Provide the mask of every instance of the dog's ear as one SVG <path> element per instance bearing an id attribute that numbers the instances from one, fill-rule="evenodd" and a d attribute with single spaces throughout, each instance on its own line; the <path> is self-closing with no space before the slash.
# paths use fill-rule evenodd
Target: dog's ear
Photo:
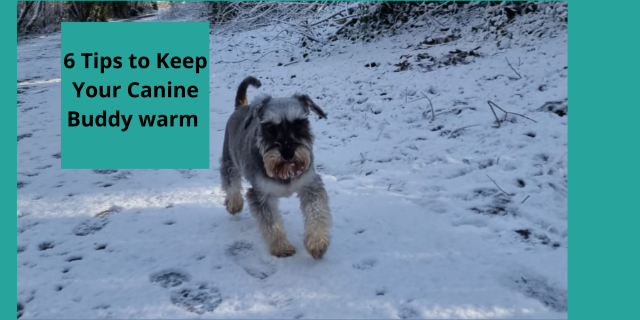
<path id="1" fill-rule="evenodd" d="M 244 128 L 247 129 L 254 119 L 255 118 L 257 118 L 260 122 L 264 113 L 265 107 L 269 102 L 271 100 L 271 96 L 264 96 L 261 100 L 251 107 L 252 111 L 251 113 L 245 121 Z"/>
<path id="2" fill-rule="evenodd" d="M 302 104 L 306 112 L 308 113 L 312 111 L 319 116 L 320 119 L 326 119 L 327 115 L 318 105 L 314 103 L 308 95 L 304 94 L 298 94 L 294 95 L 294 97 L 299 100 Z"/>

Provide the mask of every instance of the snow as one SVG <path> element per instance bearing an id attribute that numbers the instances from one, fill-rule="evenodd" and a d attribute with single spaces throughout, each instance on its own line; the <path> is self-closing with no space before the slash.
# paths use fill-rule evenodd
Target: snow
<path id="1" fill-rule="evenodd" d="M 314 53 L 279 34 L 278 28 L 267 28 L 211 36 L 210 52 L 210 170 L 60 170 L 60 33 L 18 42 L 17 290 L 19 315 L 26 318 L 567 318 L 567 211 L 567 116 L 552 112 L 567 105 L 567 28 L 541 37 L 516 34 L 507 44 L 469 34 L 445 44 L 417 47 L 426 35 L 419 27 L 370 42 L 337 41 Z M 249 90 L 250 98 L 265 92 L 277 97 L 306 92 L 328 113 L 328 120 L 314 120 L 316 166 L 326 185 L 334 218 L 331 247 L 323 260 L 315 261 L 304 251 L 302 218 L 297 198 L 281 199 L 280 206 L 288 236 L 298 251 L 293 257 L 280 259 L 270 256 L 248 209 L 233 217 L 225 211 L 218 172 L 225 122 L 232 111 L 236 85 L 248 74 L 262 79 L 263 88 Z M 415 59 L 422 52 L 442 62 L 455 49 L 468 51 L 478 47 L 479 57 L 467 57 L 468 64 L 446 65 L 426 73 Z M 497 128 L 488 100 L 506 110 L 532 119 L 511 115 Z M 310 52 L 308 60 L 286 65 L 304 52 Z M 406 71 L 393 72 L 404 59 L 412 64 Z M 425 95 L 432 101 L 435 119 Z"/>

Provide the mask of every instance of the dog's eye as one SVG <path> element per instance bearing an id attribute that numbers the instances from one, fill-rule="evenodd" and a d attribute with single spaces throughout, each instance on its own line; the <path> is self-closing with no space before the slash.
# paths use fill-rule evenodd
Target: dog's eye
<path id="1" fill-rule="evenodd" d="M 304 127 L 307 123 L 307 120 L 303 119 L 298 119 L 293 122 L 293 126 L 296 128 L 300 128 Z"/>
<path id="2" fill-rule="evenodd" d="M 266 131 L 270 134 L 272 135 L 276 135 L 278 130 L 278 127 L 276 125 L 272 124 L 267 124 L 265 127 Z"/>

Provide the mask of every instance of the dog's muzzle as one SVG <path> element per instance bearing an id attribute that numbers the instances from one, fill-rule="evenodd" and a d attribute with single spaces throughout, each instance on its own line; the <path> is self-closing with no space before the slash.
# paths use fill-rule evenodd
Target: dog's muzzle
<path id="1" fill-rule="evenodd" d="M 306 146 L 299 146 L 291 153 L 285 152 L 288 157 L 284 157 L 282 153 L 277 149 L 273 149 L 266 152 L 263 156 L 263 160 L 266 173 L 270 178 L 275 178 L 283 180 L 292 179 L 296 179 L 309 169 L 311 152 Z"/>

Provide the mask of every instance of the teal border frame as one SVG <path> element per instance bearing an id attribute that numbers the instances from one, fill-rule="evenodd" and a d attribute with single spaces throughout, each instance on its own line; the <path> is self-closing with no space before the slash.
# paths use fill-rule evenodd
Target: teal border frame
<path id="1" fill-rule="evenodd" d="M 571 113 L 569 124 L 569 166 L 570 170 L 569 187 L 569 231 L 571 240 L 569 250 L 569 317 L 576 319 L 612 319 L 628 317 L 636 313 L 640 265 L 637 245 L 637 228 L 640 223 L 639 209 L 636 200 L 638 188 L 636 184 L 640 178 L 639 169 L 632 167 L 640 151 L 637 143 L 640 110 L 632 97 L 637 91 L 639 65 L 634 58 L 625 59 L 626 53 L 636 50 L 637 13 L 640 8 L 640 1 L 619 1 L 614 4 L 592 1 L 570 1 L 569 6 L 569 102 Z"/>
<path id="2" fill-rule="evenodd" d="M 2 140 L 0 140 L 6 151 L 5 156 L 1 158 L 1 175 L 0 175 L 3 213 L 0 222 L 3 227 L 2 234 L 9 235 L 15 230 L 9 220 L 13 221 L 13 212 L 17 212 L 17 203 L 12 200 L 17 197 L 17 190 L 14 178 L 17 171 L 17 144 L 13 145 L 13 136 L 17 134 L 17 108 L 13 109 L 13 103 L 17 103 L 17 94 L 13 84 L 17 76 L 17 51 L 10 50 L 7 44 L 0 54 L 5 65 L 1 84 L 2 90 L 2 103 L 5 107 L 6 116 L 0 118 L 2 122 L 0 126 Z M 17 256 L 12 256 L 17 246 L 17 238 L 11 237 L 10 241 L 0 241 L 0 246 L 2 250 L 2 255 L 6 257 L 10 256 L 15 257 L 1 267 L 4 271 L 0 287 L 5 288 L 1 294 L 2 298 L 0 304 L 2 318 L 14 317 L 8 311 L 17 301 L 17 291 L 9 293 L 9 288 L 17 283 L 17 270 L 9 270 L 10 266 L 17 262 Z M 10 17 L 9 12 L 13 13 L 13 10 L 17 10 L 17 2 L 11 1 L 1 1 L 0 10 L 3 14 L 0 24 L 5 31 L 1 33 L 1 43 L 12 43 L 17 40 L 17 32 L 15 28 L 17 23 L 17 16 Z M 16 159 L 11 155 L 16 153 Z"/>
<path id="3" fill-rule="evenodd" d="M 640 109 L 632 96 L 636 93 L 640 66 L 636 59 L 636 44 L 640 1 L 603 2 L 589 1 L 569 1 L 570 33 L 569 50 L 571 74 L 569 82 L 571 113 L 569 129 L 570 171 L 569 208 L 571 243 L 569 250 L 569 319 L 614 319 L 635 314 L 640 265 L 637 235 L 640 224 L 639 207 L 635 201 L 639 191 L 640 170 L 632 166 L 638 158 L 640 147 L 636 139 L 640 125 Z M 1 223 L 5 235 L 12 233 L 13 210 L 18 204 L 9 201 L 18 195 L 13 178 L 18 160 L 9 155 L 2 158 L 1 182 L 4 208 Z M 17 111 L 11 107 L 16 101 L 16 92 L 12 86 L 14 79 L 7 71 L 2 78 L 2 101 L 8 115 L 1 118 L 2 144 L 10 150 L 18 151 L 13 139 L 17 131 Z M 0 21 L 3 26 L 2 43 L 12 43 L 15 39 L 16 18 L 10 18 L 17 6 L 15 1 L 1 1 L 0 6 L 4 17 Z M 6 49 L 1 53 L 6 69 L 17 74 L 17 51 Z M 4 289 L 1 298 L 2 318 L 10 319 L 9 306 L 13 306 L 15 294 Z M 8 262 L 4 267 L 3 288 L 9 288 L 18 281 Z M 12 256 L 18 240 L 10 235 L 10 241 L 0 241 L 3 255 Z"/>

